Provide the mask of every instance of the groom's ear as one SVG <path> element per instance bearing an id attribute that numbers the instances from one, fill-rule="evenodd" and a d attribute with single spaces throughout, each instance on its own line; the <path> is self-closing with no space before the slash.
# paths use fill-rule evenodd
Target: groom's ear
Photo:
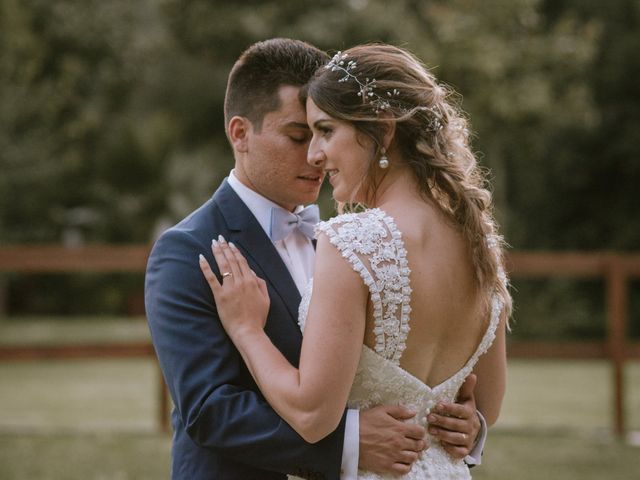
<path id="1" fill-rule="evenodd" d="M 231 144 L 236 152 L 246 153 L 248 149 L 248 138 L 252 130 L 252 126 L 250 122 L 246 117 L 235 116 L 230 119 L 227 132 Z"/>

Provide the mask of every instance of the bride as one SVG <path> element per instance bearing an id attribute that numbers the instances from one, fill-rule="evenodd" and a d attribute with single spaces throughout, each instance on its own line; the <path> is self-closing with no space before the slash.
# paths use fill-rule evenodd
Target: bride
<path id="1" fill-rule="evenodd" d="M 450 93 L 407 51 L 392 46 L 375 44 L 355 47 L 337 55 L 314 76 L 303 92 L 312 135 L 307 161 L 326 170 L 337 203 L 367 207 L 318 224 L 315 274 L 301 302 L 299 321 L 304 334 L 299 368 L 292 366 L 273 345 L 263 331 L 269 305 L 266 283 L 252 273 L 240 251 L 222 238 L 213 242 L 213 253 L 224 278 L 221 284 L 202 256 L 200 265 L 211 287 L 222 322 L 266 398 L 278 414 L 309 442 L 317 442 L 335 429 L 346 407 L 363 408 L 385 403 L 402 403 L 418 412 L 414 420 L 424 419 L 437 402 L 453 401 L 464 379 L 473 372 L 477 375 L 476 401 L 489 426 L 497 420 L 506 386 L 505 330 L 511 304 L 502 265 L 502 245 L 491 214 L 491 197 L 470 147 L 466 122 L 449 99 Z M 464 479 L 471 476 L 463 461 L 451 458 L 436 440 L 402 478 Z M 384 478 L 369 472 L 359 471 L 359 479 Z"/>

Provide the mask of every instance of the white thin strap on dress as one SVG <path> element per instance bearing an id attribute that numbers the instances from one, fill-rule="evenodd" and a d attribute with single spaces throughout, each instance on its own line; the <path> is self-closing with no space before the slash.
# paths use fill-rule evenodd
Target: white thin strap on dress
<path id="1" fill-rule="evenodd" d="M 376 343 L 374 350 L 383 357 L 398 365 L 406 346 L 406 340 L 409 330 L 411 288 L 409 284 L 410 271 L 406 257 L 406 251 L 401 235 L 392 218 L 380 209 L 373 209 L 360 213 L 346 214 L 335 217 L 326 222 L 321 222 L 316 228 L 316 233 L 324 233 L 343 256 L 359 274 L 368 288 L 373 306 L 374 328 Z"/>
<path id="2" fill-rule="evenodd" d="M 503 301 L 494 293 L 491 302 L 490 322 L 481 341 L 473 354 L 464 366 L 454 377 L 465 379 L 470 374 L 481 356 L 489 350 L 496 336 L 497 329 L 500 322 L 500 317 L 504 307 Z M 508 281 L 505 271 L 502 267 L 498 267 L 498 271 L 497 275 L 499 280 L 506 288 Z M 489 248 L 497 248 L 498 241 L 496 236 L 488 236 L 487 241 Z"/>

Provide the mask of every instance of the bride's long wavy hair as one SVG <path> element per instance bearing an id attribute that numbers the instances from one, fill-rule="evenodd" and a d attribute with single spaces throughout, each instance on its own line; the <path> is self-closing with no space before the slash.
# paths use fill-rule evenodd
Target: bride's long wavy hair
<path id="1" fill-rule="evenodd" d="M 404 49 L 384 44 L 369 44 L 351 48 L 332 60 L 333 65 L 343 57 L 342 68 L 321 67 L 301 92 L 302 98 L 310 97 L 318 107 L 332 117 L 349 122 L 361 133 L 371 138 L 377 147 L 362 183 L 366 198 L 375 199 L 377 187 L 384 172 L 379 166 L 383 138 L 391 121 L 395 123 L 394 145 L 401 154 L 391 162 L 404 161 L 410 167 L 424 196 L 434 202 L 461 230 L 468 244 L 477 282 L 487 307 L 493 294 L 497 294 L 504 305 L 503 316 L 509 318 L 512 302 L 504 276 L 504 241 L 498 233 L 492 210 L 492 197 L 486 177 L 469 145 L 469 133 L 467 121 L 454 100 L 453 91 L 438 83 L 436 79 L 416 57 Z M 347 69 L 349 61 L 355 61 L 355 66 Z"/>

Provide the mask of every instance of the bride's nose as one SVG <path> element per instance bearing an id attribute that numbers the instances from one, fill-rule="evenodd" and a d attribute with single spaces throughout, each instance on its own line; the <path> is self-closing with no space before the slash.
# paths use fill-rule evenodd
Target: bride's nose
<path id="1" fill-rule="evenodd" d="M 310 146 L 307 157 L 307 163 L 315 167 L 322 167 L 326 161 L 326 155 L 322 151 L 318 149 L 314 149 Z"/>

